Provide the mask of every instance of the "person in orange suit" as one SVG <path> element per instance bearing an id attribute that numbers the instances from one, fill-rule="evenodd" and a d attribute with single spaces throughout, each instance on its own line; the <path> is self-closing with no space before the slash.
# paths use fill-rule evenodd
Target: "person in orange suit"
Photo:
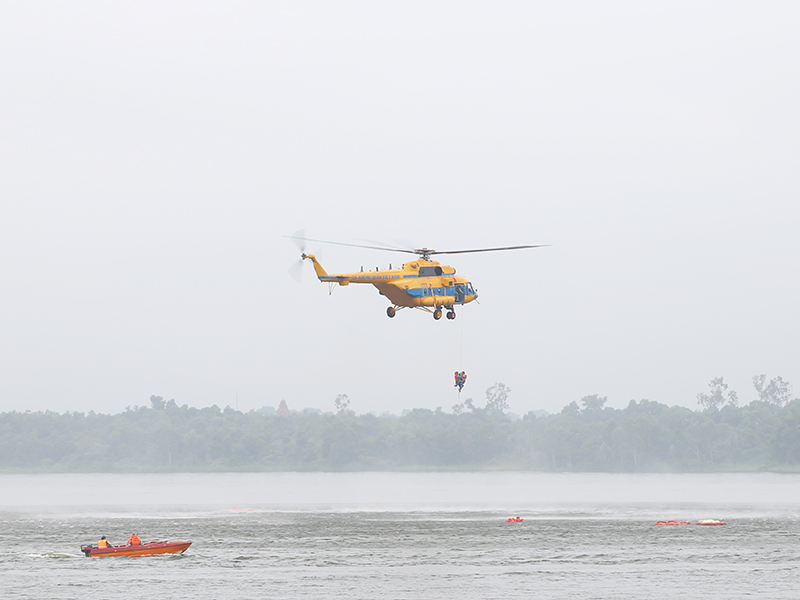
<path id="1" fill-rule="evenodd" d="M 138 546 L 142 545 L 141 540 L 137 534 L 131 534 L 127 542 L 127 546 Z"/>
<path id="2" fill-rule="evenodd" d="M 113 547 L 109 542 L 106 536 L 102 536 L 100 540 L 99 540 L 97 544 L 98 548 L 108 548 Z"/>

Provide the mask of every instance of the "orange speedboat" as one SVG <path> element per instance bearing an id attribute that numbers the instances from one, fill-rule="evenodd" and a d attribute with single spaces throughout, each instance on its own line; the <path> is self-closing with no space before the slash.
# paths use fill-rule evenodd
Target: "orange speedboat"
<path id="1" fill-rule="evenodd" d="M 137 556 L 161 554 L 165 554 L 182 553 L 190 547 L 192 541 L 162 541 L 138 545 L 113 546 L 105 548 L 100 548 L 90 545 L 82 546 L 81 550 L 87 557 L 116 556 Z"/>

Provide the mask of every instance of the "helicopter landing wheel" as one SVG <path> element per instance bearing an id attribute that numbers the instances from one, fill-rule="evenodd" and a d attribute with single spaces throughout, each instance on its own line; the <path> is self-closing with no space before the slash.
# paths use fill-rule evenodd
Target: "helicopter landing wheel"
<path id="1" fill-rule="evenodd" d="M 433 317 L 436 321 L 437 320 L 441 319 L 442 315 L 442 310 L 438 308 L 433 312 Z"/>
<path id="2" fill-rule="evenodd" d="M 396 313 L 396 311 L 395 307 L 391 306 L 387 308 L 386 312 L 388 317 L 391 318 L 395 317 Z"/>
<path id="3" fill-rule="evenodd" d="M 446 313 L 447 320 L 453 320 L 456 318 L 456 314 L 455 311 L 451 310 Z"/>

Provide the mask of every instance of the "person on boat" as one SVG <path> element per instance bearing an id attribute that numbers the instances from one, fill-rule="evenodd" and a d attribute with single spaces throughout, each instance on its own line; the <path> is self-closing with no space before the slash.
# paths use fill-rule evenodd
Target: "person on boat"
<path id="1" fill-rule="evenodd" d="M 106 536 L 102 536 L 100 540 L 98 541 L 97 546 L 99 548 L 108 548 L 113 547 L 108 540 Z"/>
<path id="2" fill-rule="evenodd" d="M 139 546 L 142 544 L 141 540 L 137 534 L 131 534 L 128 540 L 126 545 L 129 546 Z"/>

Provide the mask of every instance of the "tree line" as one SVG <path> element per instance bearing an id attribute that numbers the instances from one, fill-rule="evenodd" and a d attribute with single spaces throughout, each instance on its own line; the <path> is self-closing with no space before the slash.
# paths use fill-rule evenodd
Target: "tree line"
<path id="1" fill-rule="evenodd" d="M 336 397 L 336 413 L 255 411 L 244 413 L 228 407 L 192 408 L 154 395 L 148 407 L 133 407 L 115 415 L 72 412 L 0 412 L 0 470 L 7 472 L 153 472 L 318 470 L 507 469 L 563 471 L 650 471 L 800 470 L 800 399 L 789 400 L 785 395 L 764 396 L 741 407 L 732 400 L 720 378 L 709 383 L 711 402 L 698 395 L 701 411 L 647 400 L 631 401 L 623 410 L 606 407 L 607 399 L 596 394 L 568 404 L 557 414 L 526 414 L 518 419 L 507 414 L 509 389 L 501 383 L 488 388 L 486 406 L 478 408 L 471 399 L 453 407 L 452 412 L 414 408 L 400 416 L 355 415 L 345 395 Z M 761 379 L 761 390 L 770 386 Z"/>

